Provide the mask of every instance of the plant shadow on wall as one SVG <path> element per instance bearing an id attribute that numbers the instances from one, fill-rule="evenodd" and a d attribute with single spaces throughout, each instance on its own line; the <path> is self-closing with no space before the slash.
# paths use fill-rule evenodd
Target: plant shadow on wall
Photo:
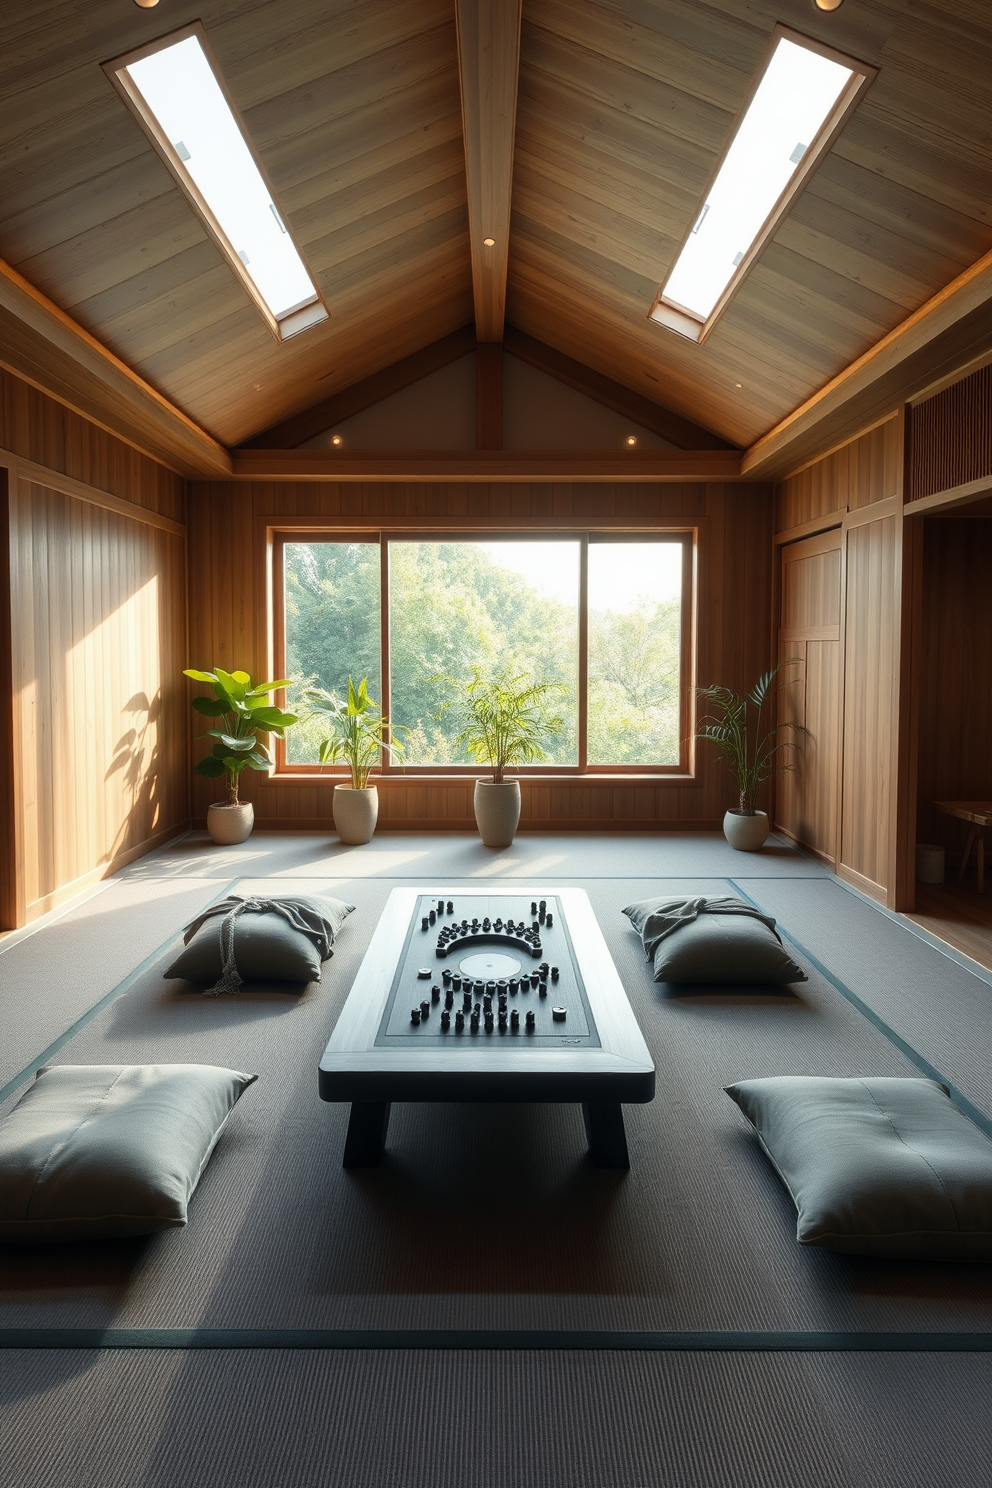
<path id="1" fill-rule="evenodd" d="M 795 754 L 812 736 L 806 726 L 790 719 L 769 723 L 768 713 L 776 705 L 777 693 L 772 686 L 777 675 L 792 662 L 787 660 L 761 676 L 743 698 L 731 688 L 716 684 L 698 690 L 699 699 L 709 709 L 700 717 L 694 738 L 714 743 L 726 762 L 738 791 L 739 808 L 728 808 L 724 818 L 724 832 L 730 846 L 742 851 L 756 851 L 762 847 L 770 830 L 767 813 L 756 809 L 755 802 L 761 786 L 778 774 L 795 769 Z"/>
<path id="2" fill-rule="evenodd" d="M 122 714 L 132 720 L 131 725 L 114 745 L 114 756 L 104 778 L 106 783 L 120 775 L 126 801 L 123 819 L 116 833 L 108 857 L 109 861 L 152 836 L 158 825 L 161 809 L 159 771 L 160 758 L 159 731 L 163 706 L 161 689 L 150 700 L 144 691 L 134 694 L 123 707 Z"/>

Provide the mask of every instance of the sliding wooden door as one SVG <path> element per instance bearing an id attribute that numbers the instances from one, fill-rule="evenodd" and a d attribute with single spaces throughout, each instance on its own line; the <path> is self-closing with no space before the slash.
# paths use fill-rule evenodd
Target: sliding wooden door
<path id="1" fill-rule="evenodd" d="M 775 796 L 775 823 L 781 830 L 834 863 L 839 843 L 839 764 L 841 749 L 842 688 L 842 625 L 844 576 L 843 535 L 841 527 L 781 547 L 780 596 L 778 656 L 782 666 L 778 696 L 778 718 L 803 724 L 810 732 L 801 748 L 790 752 L 795 767 L 778 778 Z"/>

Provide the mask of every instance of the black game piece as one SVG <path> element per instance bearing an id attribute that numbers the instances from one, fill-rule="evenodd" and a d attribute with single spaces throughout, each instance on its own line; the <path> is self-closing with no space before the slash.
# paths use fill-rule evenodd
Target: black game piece
<path id="1" fill-rule="evenodd" d="M 419 1026 L 421 1019 L 421 1013 L 419 1007 L 411 1009 L 411 1023 L 415 1026 Z"/>
<path id="2" fill-rule="evenodd" d="M 510 1015 L 510 1025 L 512 1031 L 519 1031 L 520 1021 L 519 1009 L 514 1009 Z"/>
<path id="3" fill-rule="evenodd" d="M 537 901 L 531 901 L 531 914 L 534 915 L 538 913 L 538 908 Z"/>
<path id="4" fill-rule="evenodd" d="M 550 969 L 550 974 L 552 982 L 556 982 L 559 980 L 560 972 L 558 966 L 552 966 Z"/>
<path id="5" fill-rule="evenodd" d="M 457 1011 L 455 1017 L 455 1029 L 458 1033 L 463 1032 L 464 1028 L 465 1019 L 463 1011 Z"/>
<path id="6" fill-rule="evenodd" d="M 454 995 L 452 990 L 449 986 L 445 992 L 445 1007 L 448 1011 L 453 1007 L 454 999 Z"/>
<path id="7" fill-rule="evenodd" d="M 425 998 L 420 1005 L 420 1010 L 422 1019 L 426 1020 L 429 1015 L 430 1009 L 430 1004 Z"/>
<path id="8" fill-rule="evenodd" d="M 462 989 L 462 980 L 461 976 L 457 974 L 453 974 L 451 978 L 451 984 L 455 991 Z"/>
<path id="9" fill-rule="evenodd" d="M 551 911 L 547 911 L 545 923 L 547 928 L 551 928 L 553 925 L 553 914 Z"/>
<path id="10" fill-rule="evenodd" d="M 445 968 L 442 972 L 442 981 L 446 987 L 451 981 L 452 977 L 452 973 L 449 968 Z"/>
<path id="11" fill-rule="evenodd" d="M 422 916 L 421 927 L 422 931 L 427 931 L 429 927 L 429 918 L 426 916 Z"/>
<path id="12" fill-rule="evenodd" d="M 470 1022 L 472 1032 L 478 1032 L 480 1021 L 480 1014 L 478 1008 L 472 1010 Z"/>
<path id="13" fill-rule="evenodd" d="M 448 1031 L 450 1027 L 450 1011 L 444 1010 L 441 1014 L 440 1022 L 442 1031 Z"/>
<path id="14" fill-rule="evenodd" d="M 483 1011 L 488 1014 L 492 1009 L 492 997 L 487 993 L 483 998 Z"/>
<path id="15" fill-rule="evenodd" d="M 486 1033 L 492 1033 L 494 1030 L 494 1018 L 491 1010 L 485 1013 L 484 1025 Z"/>
<path id="16" fill-rule="evenodd" d="M 506 1010 L 500 1010 L 498 1017 L 498 1026 L 500 1031 L 504 1033 L 507 1029 L 508 1023 L 508 1016 Z"/>
<path id="17" fill-rule="evenodd" d="M 437 902 L 437 912 L 439 915 L 444 913 L 444 900 L 440 898 Z"/>
<path id="18" fill-rule="evenodd" d="M 519 988 L 519 978 L 511 978 L 508 983 L 510 995 L 516 995 Z"/>
<path id="19" fill-rule="evenodd" d="M 548 989 L 548 985 L 546 981 L 541 981 L 539 984 L 539 995 L 543 998 L 547 996 Z"/>
<path id="20" fill-rule="evenodd" d="M 471 1011 L 472 1005 L 472 996 L 470 991 L 463 991 L 463 1010 L 467 1012 Z"/>
<path id="21" fill-rule="evenodd" d="M 453 901 L 449 900 L 448 899 L 446 909 L 449 915 L 454 913 L 454 908 Z"/>
<path id="22" fill-rule="evenodd" d="M 553 1007 L 552 1012 L 553 1020 L 557 1022 L 565 1022 L 567 1014 L 567 1009 L 560 1007 Z"/>
<path id="23" fill-rule="evenodd" d="M 540 976 L 538 971 L 532 971 L 530 974 L 530 980 L 531 986 L 536 988 L 540 981 Z"/>
<path id="24" fill-rule="evenodd" d="M 529 1032 L 534 1032 L 536 1023 L 535 1014 L 532 1009 L 526 1013 L 526 1030 Z"/>
<path id="25" fill-rule="evenodd" d="M 431 987 L 431 1001 L 435 1004 L 439 1004 L 441 990 L 439 986 L 436 984 Z"/>
<path id="26" fill-rule="evenodd" d="M 429 922 L 433 925 L 436 921 L 436 911 L 432 908 L 429 912 Z"/>

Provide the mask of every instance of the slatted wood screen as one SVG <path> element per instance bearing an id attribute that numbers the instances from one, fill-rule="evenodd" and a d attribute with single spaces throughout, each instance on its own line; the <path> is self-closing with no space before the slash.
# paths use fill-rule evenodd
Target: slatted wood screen
<path id="1" fill-rule="evenodd" d="M 912 501 L 992 475 L 992 367 L 991 363 L 911 409 L 908 474 L 908 499 Z"/>

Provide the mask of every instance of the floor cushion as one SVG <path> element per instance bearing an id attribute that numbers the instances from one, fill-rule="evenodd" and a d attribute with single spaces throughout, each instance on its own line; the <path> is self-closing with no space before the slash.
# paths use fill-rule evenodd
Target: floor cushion
<path id="1" fill-rule="evenodd" d="M 264 901 L 243 901 L 234 896 L 210 907 L 206 917 L 200 916 L 187 927 L 187 944 L 165 972 L 165 977 L 212 985 L 217 983 L 225 971 L 225 924 L 232 909 L 238 911 L 232 927 L 234 960 L 237 975 L 220 990 L 235 990 L 239 983 L 283 981 L 302 983 L 320 981 L 322 961 L 331 955 L 333 943 L 344 920 L 354 907 L 330 896 L 288 895 Z M 270 905 L 279 904 L 283 908 L 251 908 L 257 902 Z"/>
<path id="2" fill-rule="evenodd" d="M 15 1107 L 0 1122 L 0 1242 L 62 1241 L 141 1235 L 186 1224 L 188 1202 L 233 1107 L 255 1076 L 203 1064 L 114 1066 L 56 1066 L 42 1069 Z"/>
<path id="3" fill-rule="evenodd" d="M 775 922 L 741 900 L 729 897 L 717 900 L 644 900 L 623 909 L 640 934 L 648 957 L 654 961 L 654 980 L 674 983 L 719 986 L 780 985 L 807 980 L 804 972 L 788 953 L 774 928 Z"/>
<path id="4" fill-rule="evenodd" d="M 950 1101 L 946 1088 L 931 1080 L 910 1078 L 872 1078 L 856 1079 L 785 1076 L 744 1081 L 725 1088 L 757 1133 L 762 1146 L 793 1198 L 798 1212 L 797 1239 L 801 1244 L 854 1253 L 895 1258 L 935 1258 L 957 1261 L 992 1261 L 992 1142 Z"/>

